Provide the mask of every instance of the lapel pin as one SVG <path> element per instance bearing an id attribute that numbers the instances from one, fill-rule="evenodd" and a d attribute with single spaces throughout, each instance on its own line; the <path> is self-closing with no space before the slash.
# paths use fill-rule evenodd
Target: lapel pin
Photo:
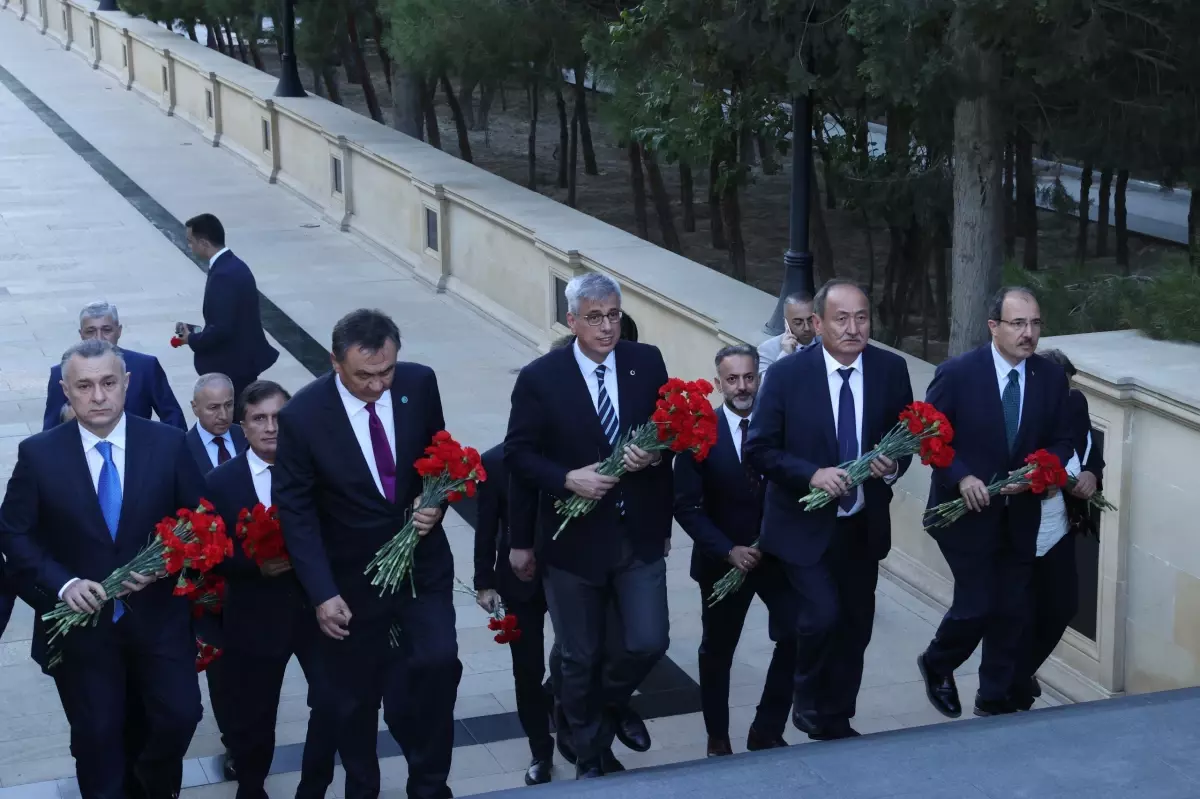
<path id="1" fill-rule="evenodd" d="M 630 376 L 634 376 L 636 375 L 636 371 L 634 370 L 630 370 L 630 373 L 629 371 Z"/>
<path id="2" fill-rule="evenodd" d="M 406 395 L 401 397 L 401 403 L 403 404 L 407 404 L 409 400 L 407 396 Z"/>

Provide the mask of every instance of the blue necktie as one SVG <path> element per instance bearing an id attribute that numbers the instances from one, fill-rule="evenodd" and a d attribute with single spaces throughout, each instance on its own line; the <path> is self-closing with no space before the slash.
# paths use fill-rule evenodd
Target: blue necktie
<path id="1" fill-rule="evenodd" d="M 611 448 L 615 448 L 617 442 L 619 429 L 619 420 L 615 409 L 607 393 L 605 385 L 606 366 L 602 364 L 596 367 L 595 373 L 598 385 L 597 406 L 597 413 L 606 438 Z M 623 514 L 623 502 L 618 499 L 617 506 L 618 510 Z"/>
<path id="2" fill-rule="evenodd" d="M 122 505 L 122 489 L 118 472 L 112 457 L 112 443 L 107 441 L 100 441 L 94 446 L 104 460 L 100 473 L 97 488 L 98 499 L 103 517 L 114 542 L 116 541 Z M 115 601 L 113 620 L 117 621 L 123 613 L 123 603 Z"/>
<path id="3" fill-rule="evenodd" d="M 1002 393 L 1002 400 L 1006 437 L 1010 455 L 1012 454 L 1016 443 L 1019 428 L 1020 414 L 1020 394 L 1019 373 L 1015 368 L 1009 372 L 1006 385 Z"/>
<path id="4" fill-rule="evenodd" d="M 853 393 L 850 386 L 849 379 L 853 372 L 853 368 L 837 369 L 843 381 L 840 391 L 837 433 L 839 452 L 839 458 L 842 463 L 856 459 L 858 455 L 857 423 Z M 857 504 L 857 488 L 839 498 L 839 509 L 848 513 Z"/>

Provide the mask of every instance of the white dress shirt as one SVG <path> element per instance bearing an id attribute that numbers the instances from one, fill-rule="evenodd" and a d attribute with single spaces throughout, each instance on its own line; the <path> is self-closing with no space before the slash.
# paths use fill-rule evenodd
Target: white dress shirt
<path id="1" fill-rule="evenodd" d="M 722 404 L 722 409 L 733 437 L 734 447 L 739 461 L 742 460 L 741 424 L 743 419 L 748 420 L 752 419 L 752 413 L 746 417 L 742 417 L 738 415 L 726 405 Z"/>
<path id="2" fill-rule="evenodd" d="M 380 477 L 370 436 L 369 417 L 365 402 L 353 396 L 343 384 L 339 376 L 334 375 L 337 389 L 344 406 L 353 431 L 369 470 L 381 495 L 386 497 Z M 375 403 L 376 413 L 381 420 L 394 460 L 396 447 L 396 437 L 391 392 L 386 390 Z"/>
<path id="3" fill-rule="evenodd" d="M 217 444 L 215 443 L 217 438 L 221 438 L 225 443 L 226 450 L 231 459 L 238 453 L 230 431 L 228 430 L 221 436 L 215 436 L 201 425 L 197 423 L 197 430 L 203 445 L 211 463 L 214 468 L 219 465 L 219 452 Z"/>
<path id="4" fill-rule="evenodd" d="M 94 488 L 97 492 L 98 500 L 99 480 L 104 464 L 104 456 L 95 448 L 102 440 L 112 444 L 111 455 L 122 489 L 122 497 L 124 497 L 124 486 L 126 455 L 126 418 L 123 413 L 117 424 L 106 438 L 102 439 L 80 425 L 79 429 L 82 446 Z M 61 599 L 65 590 L 80 578 L 71 578 L 60 589 L 57 596 Z"/>
<path id="5" fill-rule="evenodd" d="M 1068 518 L 1065 501 L 1062 490 L 1058 490 L 1052 497 L 1044 499 L 1041 504 L 1041 516 L 1036 545 L 1036 557 L 1042 557 L 1065 536 L 1068 530 Z M 1077 454 L 1073 453 L 1065 468 L 1069 475 L 1077 477 L 1081 470 L 1081 464 Z M 1088 438 L 1090 449 L 1090 432 Z"/>
<path id="6" fill-rule="evenodd" d="M 224 247 L 219 250 L 209 259 L 208 264 L 210 268 L 213 266 L 220 256 L 229 251 L 229 247 Z"/>
<path id="7" fill-rule="evenodd" d="M 609 352 L 602 364 L 598 364 L 586 356 L 582 351 L 577 340 L 572 344 L 574 356 L 584 378 L 595 409 L 599 412 L 599 389 L 596 373 L 597 366 L 602 365 L 606 367 L 604 382 L 607 395 L 619 419 L 620 409 L 618 394 L 618 384 L 614 352 Z"/>
<path id="8" fill-rule="evenodd" d="M 856 426 L 855 434 L 858 446 L 854 456 L 859 457 L 862 453 L 863 409 L 864 409 L 863 394 L 864 390 L 861 353 L 849 367 L 844 366 L 835 360 L 828 351 L 822 348 L 822 354 L 825 362 L 833 416 L 835 435 L 838 428 L 841 389 L 844 381 L 838 370 L 848 368 L 852 370 L 848 381 L 853 398 Z M 865 502 L 862 487 L 856 488 L 856 498 L 854 506 L 848 512 L 838 508 L 838 516 L 843 517 L 857 514 L 864 506 Z"/>
<path id="9" fill-rule="evenodd" d="M 269 464 L 256 454 L 251 448 L 246 449 L 246 455 L 256 495 L 259 503 L 268 509 L 272 504 L 272 475 Z"/>
<path id="10" fill-rule="evenodd" d="M 1019 396 L 1018 428 L 1023 412 L 1023 405 L 1026 383 L 1026 363 L 1023 359 L 1015 367 L 1007 362 L 993 343 L 991 348 L 996 371 L 1001 399 L 1008 382 L 1009 373 L 1014 369 L 1018 372 Z"/>

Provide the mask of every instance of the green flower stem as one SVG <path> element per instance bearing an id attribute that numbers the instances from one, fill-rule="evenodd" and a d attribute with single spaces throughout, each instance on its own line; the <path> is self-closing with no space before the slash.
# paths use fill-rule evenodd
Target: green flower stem
<path id="1" fill-rule="evenodd" d="M 725 598 L 739 590 L 744 583 L 747 574 L 738 569 L 732 567 L 721 579 L 714 584 L 713 590 L 708 599 L 708 604 L 710 608 Z M 757 548 L 760 540 L 756 538 L 750 547 Z"/>
<path id="2" fill-rule="evenodd" d="M 958 499 L 938 505 L 927 510 L 925 516 L 925 528 L 943 528 L 964 517 L 967 512 L 966 500 Z M 988 485 L 987 489 L 990 496 L 997 496 L 1003 488 L 1027 481 L 1028 476 L 1035 468 L 1035 464 L 1028 464 L 1007 477 L 996 481 Z"/>
<path id="3" fill-rule="evenodd" d="M 1088 500 L 1088 505 L 1102 511 L 1113 511 L 1118 510 L 1116 506 L 1105 498 L 1101 491 L 1095 491 Z M 1078 481 L 1077 476 L 1069 476 L 1066 488 L 1070 491 L 1074 489 Z"/>
<path id="4" fill-rule="evenodd" d="M 881 455 L 894 461 L 900 458 L 915 455 L 920 451 L 921 441 L 938 436 L 938 425 L 934 424 L 920 434 L 912 434 L 904 421 L 900 421 L 887 433 L 875 448 L 854 460 L 839 464 L 838 468 L 845 470 L 848 475 L 850 488 L 858 488 L 870 478 L 870 463 Z M 826 506 L 834 499 L 824 489 L 814 489 L 799 500 L 805 507 L 806 512 Z"/>

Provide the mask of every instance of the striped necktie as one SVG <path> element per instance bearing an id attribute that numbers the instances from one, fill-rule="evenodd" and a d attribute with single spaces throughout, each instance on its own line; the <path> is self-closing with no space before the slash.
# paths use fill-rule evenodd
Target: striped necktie
<path id="1" fill-rule="evenodd" d="M 619 418 L 605 387 L 605 376 L 608 368 L 603 364 L 599 364 L 595 371 L 598 386 L 597 403 L 597 412 L 603 431 L 611 449 L 615 449 L 617 443 L 619 428 Z M 618 498 L 616 505 L 619 512 L 624 516 L 624 502 Z"/>

